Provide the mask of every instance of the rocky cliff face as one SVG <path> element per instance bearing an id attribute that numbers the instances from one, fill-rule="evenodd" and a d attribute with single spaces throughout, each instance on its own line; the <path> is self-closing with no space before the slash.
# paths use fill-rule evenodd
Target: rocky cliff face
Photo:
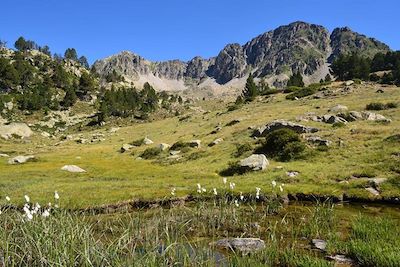
<path id="1" fill-rule="evenodd" d="M 332 53 L 328 59 L 331 63 L 334 59 L 334 58 L 343 53 L 347 53 L 356 52 L 369 57 L 373 57 L 376 53 L 381 52 L 387 52 L 391 49 L 385 44 L 373 38 L 368 38 L 364 35 L 354 32 L 348 27 L 343 28 L 336 28 L 332 33 L 330 38 L 331 40 Z"/>
<path id="2" fill-rule="evenodd" d="M 300 22 L 295 22 L 290 24 L 262 34 L 243 45 L 237 44 L 228 44 L 215 58 L 207 59 L 196 57 L 188 62 L 184 62 L 177 60 L 162 62 L 151 62 L 131 52 L 124 52 L 96 62 L 93 67 L 103 77 L 114 70 L 123 75 L 130 81 L 142 81 L 148 79 L 157 79 L 158 86 L 162 85 L 164 81 L 171 85 L 171 81 L 179 82 L 180 88 L 201 87 L 203 83 L 208 87 L 226 85 L 245 78 L 251 70 L 255 77 L 266 77 L 270 83 L 282 85 L 293 72 L 300 71 L 305 77 L 308 82 L 317 81 L 328 72 L 328 63 L 332 62 L 336 56 L 341 53 L 358 52 L 367 56 L 372 56 L 378 52 L 385 52 L 390 50 L 388 46 L 376 40 L 354 32 L 347 28 L 337 28 L 330 34 L 327 29 L 322 26 Z M 164 91 L 169 88 L 157 88 Z"/>

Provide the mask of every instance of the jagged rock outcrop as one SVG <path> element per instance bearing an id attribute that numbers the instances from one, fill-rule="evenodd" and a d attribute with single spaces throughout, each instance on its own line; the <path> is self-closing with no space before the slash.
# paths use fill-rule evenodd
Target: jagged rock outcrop
<path id="1" fill-rule="evenodd" d="M 339 55 L 344 53 L 345 54 L 355 52 L 365 56 L 372 57 L 379 52 L 387 52 L 391 49 L 385 44 L 373 38 L 369 38 L 364 35 L 354 32 L 348 27 L 342 28 L 335 28 L 330 37 L 331 41 L 332 53 L 328 59 L 329 62 L 331 62 Z"/>
<path id="2" fill-rule="evenodd" d="M 103 78 L 114 70 L 125 77 L 128 82 L 136 81 L 140 83 L 148 81 L 158 90 L 178 90 L 204 88 L 216 88 L 221 91 L 224 85 L 236 79 L 242 81 L 251 71 L 256 78 L 266 77 L 268 82 L 278 86 L 284 86 L 286 81 L 293 72 L 300 71 L 306 82 L 317 82 L 327 74 L 329 63 L 341 53 L 358 52 L 363 55 L 372 57 L 378 52 L 385 52 L 391 50 L 388 46 L 376 40 L 352 31 L 348 28 L 337 28 L 330 34 L 328 30 L 322 26 L 303 22 L 295 22 L 260 35 L 243 45 L 237 44 L 229 44 L 214 58 L 206 59 L 196 57 L 187 62 L 176 60 L 161 62 L 151 62 L 134 53 L 125 51 L 113 56 L 95 62 L 94 68 Z M 239 82 L 233 85 L 229 83 L 226 87 L 242 86 L 243 82 Z"/>

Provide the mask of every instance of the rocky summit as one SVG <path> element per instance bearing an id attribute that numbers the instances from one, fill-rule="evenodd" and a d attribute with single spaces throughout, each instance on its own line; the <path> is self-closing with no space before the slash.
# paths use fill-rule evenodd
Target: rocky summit
<path id="1" fill-rule="evenodd" d="M 237 93 L 244 83 L 247 76 L 250 72 L 257 78 L 264 77 L 269 84 L 276 87 L 281 87 L 285 86 L 290 75 L 299 71 L 303 76 L 306 83 L 316 82 L 325 77 L 329 72 L 329 64 L 339 55 L 345 53 L 356 52 L 362 55 L 372 57 L 377 53 L 390 51 L 389 47 L 373 38 L 369 38 L 348 28 L 337 28 L 331 33 L 323 26 L 301 22 L 295 22 L 261 34 L 243 45 L 235 43 L 226 45 L 216 57 L 205 59 L 198 56 L 187 62 L 176 60 L 161 62 L 152 62 L 134 53 L 126 51 L 95 62 L 94 69 L 100 76 L 104 78 L 114 72 L 124 77 L 125 81 L 139 87 L 145 82 L 150 82 L 157 90 L 179 91 L 190 89 L 196 91 L 209 90 L 214 94 L 231 93 Z"/>

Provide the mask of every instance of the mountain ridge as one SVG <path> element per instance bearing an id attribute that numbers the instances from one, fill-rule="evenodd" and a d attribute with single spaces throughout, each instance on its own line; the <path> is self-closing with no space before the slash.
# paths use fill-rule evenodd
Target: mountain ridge
<path id="1" fill-rule="evenodd" d="M 211 91 L 215 94 L 226 92 L 237 91 L 243 83 L 243 79 L 251 72 L 258 78 L 264 77 L 269 84 L 278 87 L 283 87 L 292 73 L 299 71 L 304 76 L 306 84 L 318 81 L 328 73 L 330 63 L 341 53 L 357 52 L 370 57 L 379 52 L 386 52 L 391 50 L 387 45 L 377 40 L 353 31 L 349 27 L 335 28 L 331 33 L 324 26 L 297 21 L 258 35 L 243 45 L 236 43 L 227 44 L 215 57 L 205 58 L 197 56 L 187 62 L 178 59 L 163 61 L 150 61 L 133 52 L 124 51 L 101 60 L 96 61 L 93 65 L 96 72 L 102 77 L 114 71 L 123 76 L 128 83 L 140 86 L 142 81 L 147 81 L 155 85 L 157 90 L 180 91 L 188 89 L 203 89 Z"/>

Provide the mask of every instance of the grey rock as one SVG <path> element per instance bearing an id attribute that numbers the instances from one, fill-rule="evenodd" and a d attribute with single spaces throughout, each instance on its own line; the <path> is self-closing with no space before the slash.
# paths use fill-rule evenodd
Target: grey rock
<path id="1" fill-rule="evenodd" d="M 170 145 L 165 143 L 161 143 L 159 146 L 159 147 L 161 151 L 165 151 L 170 148 Z"/>
<path id="2" fill-rule="evenodd" d="M 255 171 L 265 170 L 269 164 L 269 162 L 264 154 L 254 154 L 250 156 L 244 159 L 243 159 L 239 162 L 239 166 L 244 169 L 246 170 L 250 170 Z"/>
<path id="3" fill-rule="evenodd" d="M 380 192 L 376 189 L 372 187 L 368 187 L 364 189 L 366 190 L 370 193 L 375 196 L 379 196 L 380 194 Z"/>
<path id="4" fill-rule="evenodd" d="M 82 173 L 86 172 L 85 170 L 75 165 L 66 165 L 62 167 L 61 170 L 73 173 Z"/>
<path id="5" fill-rule="evenodd" d="M 365 111 L 361 113 L 363 118 L 366 120 L 371 121 L 383 122 L 387 122 L 387 123 L 391 122 L 391 120 L 387 118 L 380 114 L 375 113 L 366 111 Z"/>
<path id="6" fill-rule="evenodd" d="M 222 138 L 218 138 L 216 139 L 208 145 L 211 147 L 219 144 L 224 141 L 223 140 Z"/>
<path id="7" fill-rule="evenodd" d="M 201 146 L 201 140 L 192 140 L 188 142 L 189 146 L 195 148 L 200 148 Z"/>
<path id="8" fill-rule="evenodd" d="M 170 153 L 169 151 L 170 155 L 175 156 L 173 155 L 177 155 L 181 153 L 181 151 L 170 151 Z"/>
<path id="9" fill-rule="evenodd" d="M 240 252 L 244 254 L 246 254 L 254 252 L 261 250 L 265 248 L 265 242 L 262 240 L 258 238 L 225 238 L 227 239 L 223 239 L 219 240 L 213 244 L 215 247 L 232 251 Z"/>
<path id="10" fill-rule="evenodd" d="M 146 137 L 143 139 L 143 144 L 145 145 L 149 145 L 155 143 L 153 141 Z"/>
<path id="11" fill-rule="evenodd" d="M 298 176 L 299 174 L 299 172 L 295 171 L 288 171 L 290 172 L 286 172 L 286 174 L 287 176 L 292 178 Z"/>
<path id="12" fill-rule="evenodd" d="M 0 157 L 9 157 L 9 155 L 8 154 L 0 153 Z"/>
<path id="13" fill-rule="evenodd" d="M 36 156 L 31 155 L 29 156 L 17 156 L 13 158 L 12 158 L 7 162 L 10 164 L 22 164 L 30 161 L 36 158 L 34 157 Z"/>
<path id="14" fill-rule="evenodd" d="M 311 143 L 321 146 L 330 146 L 332 142 L 328 140 L 322 138 L 318 136 L 308 136 L 310 137 L 306 137 L 306 140 Z"/>
<path id="15" fill-rule="evenodd" d="M 298 124 L 289 121 L 281 120 L 277 120 L 259 128 L 254 132 L 253 136 L 259 137 L 264 136 L 273 131 L 284 128 L 290 129 L 298 133 L 313 133 L 319 131 L 319 129 Z"/>
<path id="16" fill-rule="evenodd" d="M 23 123 L 11 123 L 7 125 L 0 125 L 0 137 L 7 140 L 15 136 L 15 137 L 22 138 L 30 138 L 33 133 L 33 132 L 27 124 Z"/>
<path id="17" fill-rule="evenodd" d="M 349 122 L 343 118 L 339 116 L 330 114 L 327 114 L 322 117 L 323 122 L 331 124 L 339 123 L 343 123 L 347 124 Z"/>
<path id="18" fill-rule="evenodd" d="M 319 239 L 312 239 L 312 243 L 313 247 L 322 251 L 325 251 L 326 250 L 327 242 L 325 240 Z"/>
<path id="19" fill-rule="evenodd" d="M 355 263 L 352 259 L 347 257 L 344 255 L 336 254 L 338 255 L 329 256 L 325 257 L 329 260 L 334 261 L 337 263 L 342 264 L 353 265 Z"/>
<path id="20" fill-rule="evenodd" d="M 129 144 L 123 144 L 120 150 L 121 154 L 122 153 L 126 152 L 132 149 L 133 148 L 135 147 Z"/>

